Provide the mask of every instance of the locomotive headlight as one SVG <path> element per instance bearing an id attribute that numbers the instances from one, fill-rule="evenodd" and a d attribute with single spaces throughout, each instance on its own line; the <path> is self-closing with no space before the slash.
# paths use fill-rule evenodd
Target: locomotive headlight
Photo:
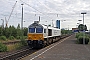
<path id="1" fill-rule="evenodd" d="M 40 40 L 42 40 L 42 37 L 39 37 Z"/>
<path id="2" fill-rule="evenodd" d="M 28 39 L 30 40 L 31 38 L 29 35 Z"/>
<path id="3" fill-rule="evenodd" d="M 31 39 L 30 41 L 28 41 L 29 44 L 33 44 L 32 43 Z"/>

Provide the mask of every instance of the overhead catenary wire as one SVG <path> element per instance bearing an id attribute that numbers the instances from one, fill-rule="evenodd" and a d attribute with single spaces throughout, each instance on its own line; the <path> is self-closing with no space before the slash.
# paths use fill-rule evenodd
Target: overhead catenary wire
<path id="1" fill-rule="evenodd" d="M 22 2 L 35 10 L 38 11 L 38 12 L 43 14 L 43 13 L 33 7 L 25 2 L 21 0 L 20 1 Z"/>
<path id="2" fill-rule="evenodd" d="M 42 12 L 29 4 L 21 0 L 20 0 L 21 2 L 28 6 L 32 8 L 38 12 L 46 16 L 48 16 L 49 19 L 50 17 L 51 21 L 54 17 L 53 18 L 49 16 L 51 15 L 55 15 L 56 17 L 54 18 L 57 18 L 57 14 L 58 14 L 58 18 L 60 18 L 60 16 L 62 20 L 63 17 L 61 17 L 64 15 L 65 19 L 69 20 L 68 19 L 70 20 L 70 18 L 67 19 L 67 16 L 71 17 L 75 17 L 78 16 L 79 17 L 77 14 L 73 13 L 69 14 L 71 15 L 66 15 L 66 12 L 65 14 L 60 13 L 62 14 L 54 12 L 51 13 L 43 12 Z M 49 10 L 47 7 L 48 6 L 46 6 L 39 1 L 37 0 L 37 2 L 38 2 L 44 6 L 45 8 Z M 38 15 L 36 12 L 35 15 L 35 16 Z M 53 4 L 55 4 L 54 2 Z M 61 16 L 59 15 L 63 15 Z M 49 2 L 50 2 L 50 1 L 49 0 Z M 52 2 L 51 1 L 51 3 L 52 3 Z M 41 15 L 39 15 L 39 16 L 40 16 Z M 66 16 L 66 17 L 65 18 L 65 16 Z"/>
<path id="3" fill-rule="evenodd" d="M 29 4 L 21 0 L 20 0 L 21 2 L 32 8 L 40 13 L 49 17 L 51 19 L 48 21 L 53 20 L 53 18 L 47 15 L 49 14 L 45 12 L 46 13 L 44 13 L 33 7 Z M 57 13 L 55 13 L 53 14 L 57 16 Z M 35 15 L 36 17 L 36 14 Z M 59 14 L 58 13 L 58 15 L 59 15 Z M 57 17 L 56 16 L 56 18 L 57 18 Z M 42 20 L 41 19 L 41 21 L 42 21 Z"/>
<path id="4" fill-rule="evenodd" d="M 45 4 L 42 3 L 38 0 L 36 1 L 38 2 L 51 12 L 52 9 L 48 8 Z"/>
<path id="5" fill-rule="evenodd" d="M 47 15 L 56 15 L 57 17 L 57 14 L 60 15 L 64 15 L 66 14 L 55 13 L 45 13 L 47 12 L 44 13 L 33 7 L 29 4 L 21 0 L 19 0 L 28 6 L 32 8 L 42 14 Z M 49 10 L 51 10 L 44 5 L 46 4 L 43 4 L 39 1 L 37 0 L 37 1 Z M 75 14 L 70 14 L 73 15 L 77 15 Z M 48 2 L 50 2 L 49 0 Z"/>
<path id="6" fill-rule="evenodd" d="M 41 4 L 47 9 L 51 12 L 51 9 L 53 12 L 53 9 L 47 7 L 46 4 L 41 3 L 39 0 L 36 1 L 39 2 Z M 48 14 L 49 13 L 45 14 L 48 15 Z M 55 15 L 57 15 L 56 13 Z M 52 21 L 52 18 L 51 19 Z"/>
<path id="7" fill-rule="evenodd" d="M 42 14 L 47 16 L 46 13 L 44 13 L 36 9 L 29 4 L 21 0 L 19 0 L 28 6 L 32 8 Z M 48 16 L 48 17 L 52 19 L 52 18 Z M 35 15 L 36 15 L 36 14 L 35 13 Z"/>

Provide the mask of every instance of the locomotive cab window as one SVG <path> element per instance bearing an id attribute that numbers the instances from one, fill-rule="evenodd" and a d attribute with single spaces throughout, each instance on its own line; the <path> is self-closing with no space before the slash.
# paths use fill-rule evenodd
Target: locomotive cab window
<path id="1" fill-rule="evenodd" d="M 43 28 L 36 28 L 36 33 L 43 33 Z"/>
<path id="2" fill-rule="evenodd" d="M 29 28 L 29 33 L 35 33 L 35 28 Z"/>

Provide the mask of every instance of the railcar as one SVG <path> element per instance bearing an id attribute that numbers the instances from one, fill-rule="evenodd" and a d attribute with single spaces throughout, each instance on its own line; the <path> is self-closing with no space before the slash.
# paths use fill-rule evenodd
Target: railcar
<path id="1" fill-rule="evenodd" d="M 42 47 L 46 46 L 58 40 L 59 39 L 60 39 L 61 34 L 61 30 L 59 28 L 55 28 L 50 26 L 44 25 L 42 25 L 36 22 L 32 23 L 30 26 L 29 24 L 28 31 L 28 41 L 27 42 L 28 44 L 31 48 Z"/>

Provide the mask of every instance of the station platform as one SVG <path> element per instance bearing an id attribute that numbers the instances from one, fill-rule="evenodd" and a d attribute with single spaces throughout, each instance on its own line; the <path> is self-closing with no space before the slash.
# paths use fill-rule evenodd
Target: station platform
<path id="1" fill-rule="evenodd" d="M 70 36 L 64 39 L 60 40 L 60 41 L 50 45 L 50 46 L 44 48 L 32 54 L 27 56 L 27 57 L 22 58 L 21 60 L 90 60 L 90 45 L 76 44 L 76 40 L 75 35 L 71 35 L 73 36 Z"/>

